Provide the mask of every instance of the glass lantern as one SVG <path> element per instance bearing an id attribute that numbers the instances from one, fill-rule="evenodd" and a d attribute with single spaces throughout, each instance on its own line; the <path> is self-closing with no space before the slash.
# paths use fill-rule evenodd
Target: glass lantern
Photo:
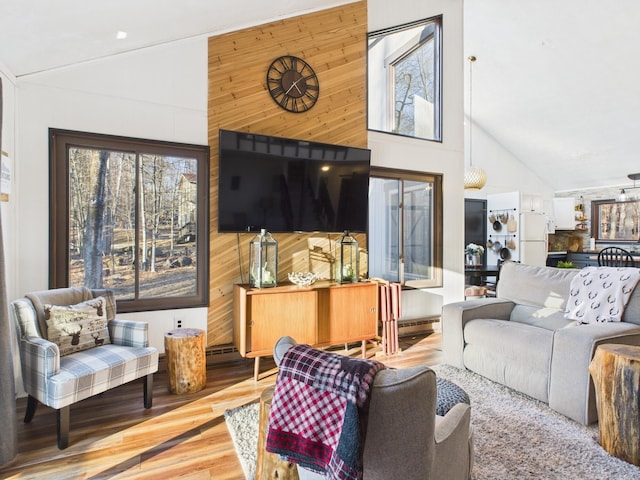
<path id="1" fill-rule="evenodd" d="M 249 262 L 250 282 L 250 286 L 260 288 L 273 287 L 277 285 L 278 249 L 278 243 L 266 229 L 261 229 L 260 233 L 253 238 L 250 243 Z"/>
<path id="2" fill-rule="evenodd" d="M 346 230 L 342 236 L 336 244 L 335 267 L 336 268 L 335 277 L 336 281 L 343 283 L 358 282 L 359 278 L 359 248 L 358 243 L 352 235 Z"/>

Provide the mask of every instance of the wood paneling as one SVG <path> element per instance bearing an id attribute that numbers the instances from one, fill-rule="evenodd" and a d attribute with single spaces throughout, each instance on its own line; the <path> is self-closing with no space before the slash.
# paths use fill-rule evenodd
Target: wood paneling
<path id="1" fill-rule="evenodd" d="M 218 181 L 218 129 L 226 129 L 363 147 L 367 147 L 366 101 L 367 2 L 362 1 L 351 4 L 209 38 L 208 71 L 209 80 L 208 103 L 208 133 L 211 150 L 210 204 L 210 304 L 208 312 L 208 346 L 232 343 L 232 297 L 233 283 L 247 283 L 248 246 L 253 234 L 219 234 L 217 205 Z M 266 72 L 273 59 L 284 54 L 297 56 L 306 60 L 314 69 L 320 81 L 320 96 L 315 106 L 305 113 L 291 113 L 283 111 L 271 98 L 266 87 Z M 285 281 L 287 272 L 293 271 L 295 258 L 308 249 L 308 240 L 315 235 L 279 234 L 279 281 Z M 356 237 L 362 246 L 366 246 L 366 236 Z M 335 234 L 330 237 L 335 240 L 340 236 Z"/>

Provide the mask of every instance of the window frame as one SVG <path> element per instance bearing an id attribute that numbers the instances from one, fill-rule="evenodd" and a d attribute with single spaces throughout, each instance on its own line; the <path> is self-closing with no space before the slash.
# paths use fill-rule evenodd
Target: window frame
<path id="1" fill-rule="evenodd" d="M 384 66 L 386 70 L 378 78 L 385 78 L 386 85 L 383 98 L 386 99 L 385 129 L 371 127 L 369 100 L 371 93 L 367 95 L 367 127 L 368 131 L 375 131 L 405 137 L 441 143 L 443 142 L 443 97 L 442 93 L 443 89 L 443 15 L 438 15 L 431 17 L 367 33 L 367 55 L 369 59 L 371 40 L 429 24 L 433 25 L 434 57 L 434 131 L 433 138 L 429 138 L 395 132 L 395 96 L 394 65 L 421 47 L 427 40 L 415 43 L 412 47 L 404 50 L 400 47 L 395 50 L 399 53 L 391 60 L 385 59 Z M 374 90 L 371 83 L 371 61 L 367 61 L 367 86 L 370 93 Z M 381 97 L 373 95 L 376 99 Z"/>
<path id="2" fill-rule="evenodd" d="M 69 243 L 70 210 L 69 197 L 69 163 L 67 155 L 69 147 L 77 147 L 135 152 L 142 154 L 153 154 L 193 158 L 197 160 L 197 194 L 196 257 L 196 293 L 192 295 L 169 297 L 149 297 L 117 300 L 118 312 L 132 312 L 208 306 L 209 286 L 209 146 L 152 140 L 69 130 L 49 128 L 49 206 L 50 210 L 49 241 L 49 288 L 70 287 L 68 266 L 70 260 Z"/>
<path id="3" fill-rule="evenodd" d="M 399 272 L 400 280 L 404 287 L 417 288 L 439 288 L 443 286 L 443 203 L 442 174 L 438 174 L 426 172 L 421 172 L 372 166 L 370 172 L 370 178 L 377 178 L 400 181 L 403 186 L 405 181 L 429 182 L 433 184 L 433 253 L 433 270 L 434 274 L 432 279 L 406 280 L 404 274 Z M 401 201 L 398 214 L 399 222 L 399 239 L 400 245 L 398 262 L 402 261 L 404 257 L 404 206 Z M 376 254 L 368 248 L 369 255 Z M 404 198 L 404 188 L 400 198 Z M 370 229 L 372 220 L 370 217 L 369 221 Z"/>

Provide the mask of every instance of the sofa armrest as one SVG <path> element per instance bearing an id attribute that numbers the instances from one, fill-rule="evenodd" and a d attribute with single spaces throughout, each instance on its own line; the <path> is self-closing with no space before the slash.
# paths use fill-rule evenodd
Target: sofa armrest
<path id="1" fill-rule="evenodd" d="M 465 368 L 463 363 L 464 335 L 464 326 L 468 321 L 479 318 L 488 318 L 502 320 L 508 320 L 515 305 L 513 302 L 496 298 L 487 298 L 451 303 L 443 306 L 441 321 L 442 334 L 443 362 L 459 368 Z"/>
<path id="2" fill-rule="evenodd" d="M 111 343 L 117 345 L 135 347 L 149 347 L 148 330 L 148 323 L 144 322 L 129 320 L 115 319 L 108 322 L 108 327 Z"/>
<path id="3" fill-rule="evenodd" d="M 24 388 L 27 393 L 42 402 L 47 396 L 46 386 L 49 378 L 59 372 L 60 366 L 60 355 L 58 346 L 54 343 L 37 336 L 29 336 L 20 338 L 20 355 L 22 371 L 22 376 Z"/>
<path id="4" fill-rule="evenodd" d="M 438 417 L 435 429 L 435 442 L 434 467 L 432 471 L 433 478 L 447 478 L 456 479 L 469 478 L 473 461 L 473 438 L 470 423 L 471 407 L 463 403 L 458 403 L 443 417 Z"/>
<path id="5" fill-rule="evenodd" d="M 613 322 L 582 325 L 571 325 L 554 332 L 553 348 L 550 373 L 549 406 L 559 412 L 582 424 L 587 424 L 597 421 L 597 412 L 595 402 L 595 392 L 588 368 L 598 345 L 606 343 L 613 343 L 633 345 L 640 345 L 640 326 L 632 323 L 624 322 Z"/>

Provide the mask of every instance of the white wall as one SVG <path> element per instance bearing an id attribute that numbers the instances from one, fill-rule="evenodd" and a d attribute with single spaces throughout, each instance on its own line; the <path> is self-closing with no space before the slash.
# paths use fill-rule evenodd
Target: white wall
<path id="1" fill-rule="evenodd" d="M 15 200 L 18 206 L 15 237 L 20 239 L 10 251 L 18 264 L 11 278 L 12 298 L 22 296 L 26 292 L 48 288 L 49 238 L 48 153 L 48 128 L 57 128 L 197 144 L 207 144 L 207 38 L 201 37 L 19 78 L 17 82 L 17 159 L 15 173 Z M 123 318 L 146 320 L 150 322 L 150 343 L 164 352 L 164 333 L 174 328 L 175 320 L 180 319 L 184 327 L 207 329 L 207 307 L 201 308 L 126 314 L 118 315 Z"/>
<path id="2" fill-rule="evenodd" d="M 419 140 L 375 132 L 369 132 L 369 146 L 372 150 L 372 165 L 443 174 L 444 218 L 443 287 L 423 290 L 412 295 L 408 291 L 404 297 L 413 297 L 420 302 L 425 315 L 438 315 L 442 304 L 463 299 L 464 284 L 464 191 L 463 186 L 464 154 L 463 103 L 463 64 L 461 60 L 463 49 L 463 0 L 439 0 L 428 2 L 417 2 L 409 0 L 369 0 L 369 32 L 439 15 L 443 15 L 443 127 L 442 143 Z"/>
<path id="3" fill-rule="evenodd" d="M 544 207 L 547 214 L 552 212 L 552 199 L 555 193 L 544 181 L 535 174 L 519 159 L 495 140 L 492 136 L 488 135 L 477 123 L 473 129 L 472 145 L 473 165 L 482 167 L 487 174 L 488 180 L 486 185 L 483 189 L 466 191 L 465 196 L 469 198 L 481 198 L 486 199 L 487 195 L 492 194 L 519 191 L 526 194 L 533 194 L 542 195 L 544 199 Z M 465 165 L 469 165 L 469 119 L 465 117 Z"/>

